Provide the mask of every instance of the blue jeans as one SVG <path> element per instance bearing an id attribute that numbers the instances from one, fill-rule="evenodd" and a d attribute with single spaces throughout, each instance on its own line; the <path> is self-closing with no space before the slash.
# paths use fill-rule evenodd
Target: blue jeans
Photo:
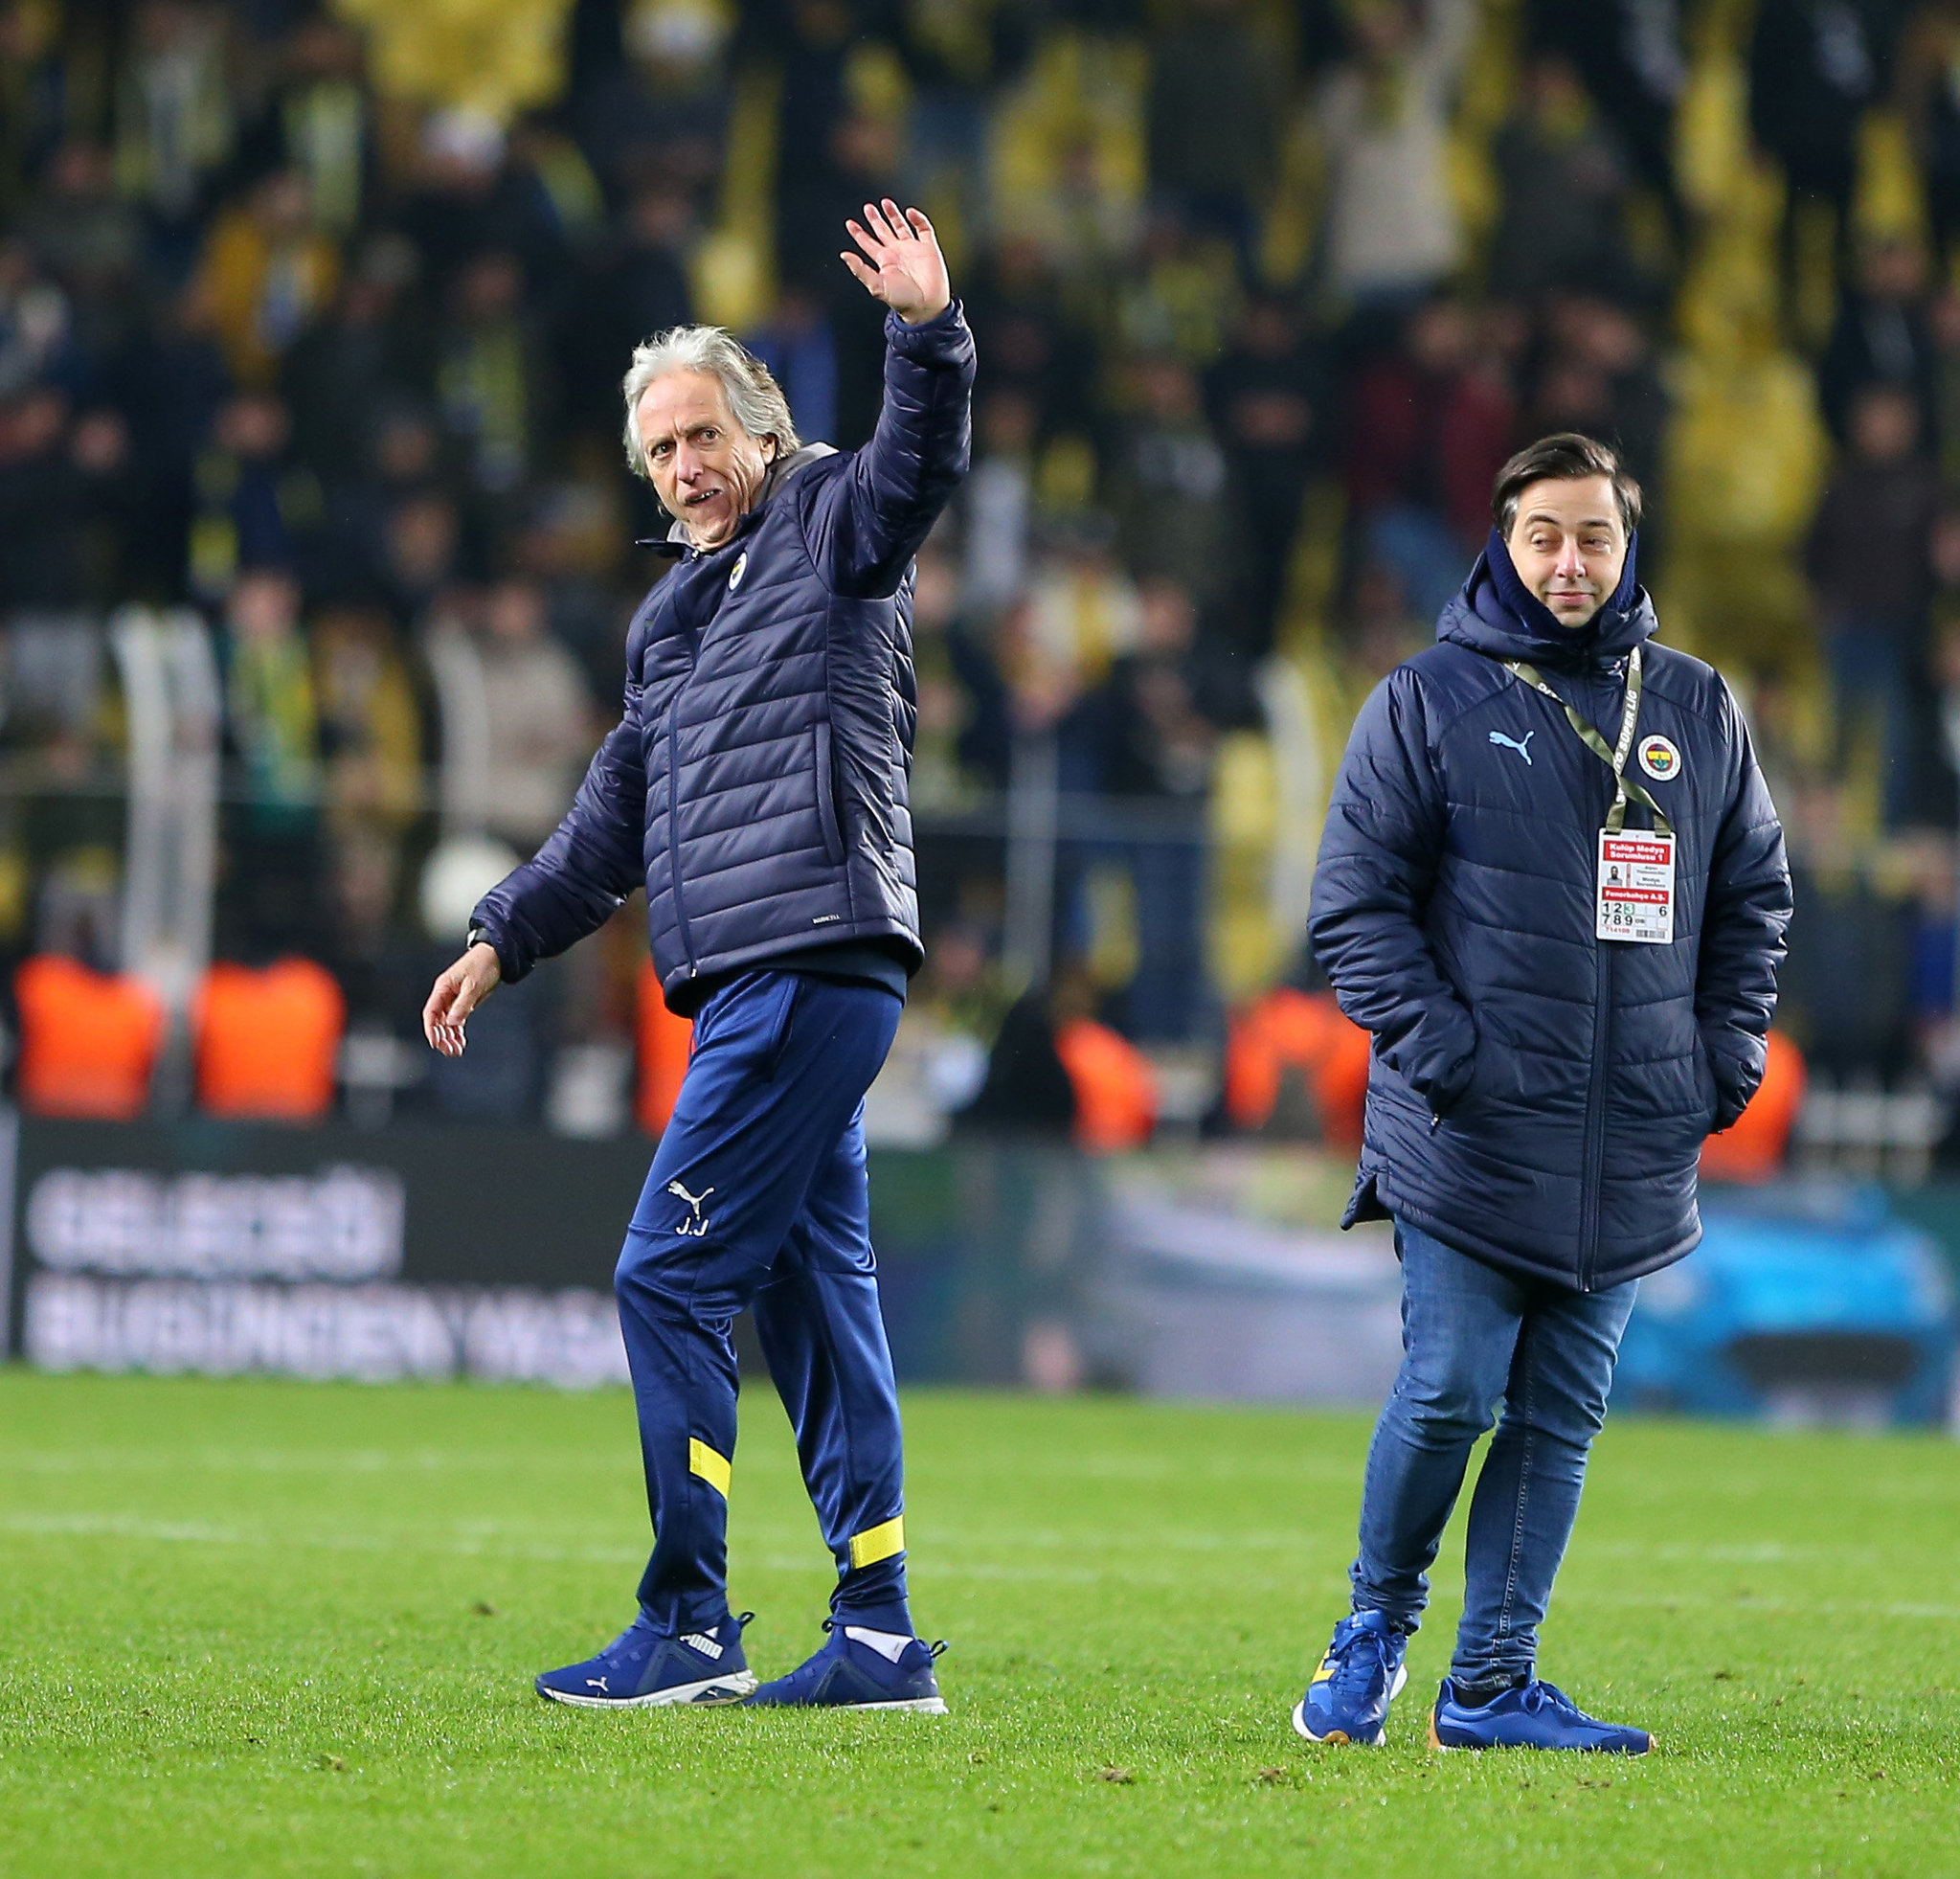
<path id="1" fill-rule="evenodd" d="M 793 1422 L 802 1473 L 840 1574 L 831 1608 L 840 1620 L 909 1632 L 902 1518 L 902 1447 L 896 1387 L 879 1304 L 870 1230 L 862 1099 L 893 1040 L 902 1002 L 889 990 L 759 969 L 714 991 L 696 1017 L 693 1054 L 617 1265 L 616 1290 L 636 1400 L 655 1543 L 638 1596 L 658 1628 L 671 1635 L 710 1628 L 728 1616 L 725 1528 L 735 1448 L 737 1374 L 729 1327 L 736 1311 L 750 1308 L 772 1378 Z"/>
<path id="2" fill-rule="evenodd" d="M 1475 1487 L 1467 1535 L 1465 1600 L 1451 1674 L 1460 1684 L 1480 1687 L 1508 1684 L 1534 1673 L 1537 1638 L 1577 1511 L 1590 1441 L 1602 1424 L 1619 1344 L 1634 1302 L 1637 1280 L 1590 1295 L 1507 1275 L 1398 1221 L 1395 1239 L 1403 1266 L 1404 1363 L 1372 1438 L 1364 1481 L 1358 1557 L 1351 1571 L 1354 1609 L 1381 1611 L 1413 1631 L 1427 1603 L 1428 1574 L 1461 1487 L 1472 1449 L 1493 1421 L 1493 1408 L 1501 1398 L 1502 1415 Z"/>

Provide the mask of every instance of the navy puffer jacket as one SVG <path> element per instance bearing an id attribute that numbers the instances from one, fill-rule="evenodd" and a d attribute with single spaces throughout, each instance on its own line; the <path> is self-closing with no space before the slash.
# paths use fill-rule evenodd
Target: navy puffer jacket
<path id="1" fill-rule="evenodd" d="M 1621 589 L 1584 630 L 1565 629 L 1522 584 L 1498 534 L 1441 620 L 1436 645 L 1397 668 L 1375 690 L 1357 721 L 1332 798 L 1312 897 L 1311 940 L 1346 1012 L 1374 1035 L 1363 1157 L 1348 1220 L 1397 1215 L 1485 1262 L 1583 1291 L 1608 1287 L 1672 1263 L 1700 1240 L 1696 1180 L 1702 1139 L 1738 1118 L 1760 1080 L 1791 898 L 1782 834 L 1734 698 L 1709 666 L 1649 642 L 1657 623 L 1630 559 Z M 1673 742 L 1680 760 L 1665 781 L 1628 766 L 1668 813 L 1678 837 L 1675 939 L 1667 947 L 1595 940 L 1596 840 L 1613 798 L 1611 769 L 1575 736 L 1561 708 L 1515 678 L 1499 660 L 1526 660 L 1612 743 L 1619 730 L 1628 652 L 1644 645 L 1637 749 L 1656 733 Z M 1647 812 L 1631 805 L 1628 826 L 1646 826 Z"/>
<path id="2" fill-rule="evenodd" d="M 968 465 L 974 347 L 958 305 L 916 327 L 888 318 L 885 400 L 873 440 L 854 454 L 811 445 L 779 464 L 731 541 L 707 554 L 673 540 L 680 565 L 647 596 L 629 628 L 623 719 L 602 743 L 565 820 L 538 852 L 480 901 L 472 919 L 496 950 L 503 978 L 513 981 L 602 924 L 637 885 L 645 886 L 653 956 L 669 1006 L 688 1013 L 710 980 L 822 945 L 854 941 L 890 948 L 913 970 L 922 958 L 908 790 L 916 711 L 911 638 L 912 559 Z"/>

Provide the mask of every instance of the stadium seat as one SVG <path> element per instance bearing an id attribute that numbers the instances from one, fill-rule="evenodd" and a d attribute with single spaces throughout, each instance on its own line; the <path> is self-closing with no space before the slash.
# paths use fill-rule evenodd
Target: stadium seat
<path id="1" fill-rule="evenodd" d="M 152 1072 L 165 1033 L 165 1013 L 161 1001 L 145 983 L 131 978 L 101 974 L 63 956 L 40 956 L 25 962 L 16 973 L 15 991 L 22 1035 L 18 1080 L 19 1099 L 28 1112 L 47 1116 L 129 1120 L 141 1115 L 147 1101 Z"/>
<path id="2" fill-rule="evenodd" d="M 1370 1053 L 1369 1034 L 1344 1016 L 1331 993 L 1311 994 L 1278 986 L 1235 1015 L 1228 1031 L 1225 1078 L 1225 1104 L 1228 1118 L 1238 1129 L 1258 1130 L 1273 1121 L 1286 1071 L 1292 1068 L 1304 1079 L 1327 1144 L 1348 1152 L 1360 1149 Z"/>
<path id="3" fill-rule="evenodd" d="M 653 1136 L 662 1133 L 670 1120 L 691 1052 L 693 1024 L 667 1009 L 657 974 L 650 961 L 642 963 L 637 985 L 638 1070 L 635 1112 L 641 1128 Z"/>
<path id="4" fill-rule="evenodd" d="M 1116 1031 L 1091 1019 L 1077 1018 L 1062 1024 L 1055 1032 L 1055 1050 L 1069 1076 L 1075 1098 L 1074 1141 L 1087 1153 L 1112 1153 L 1146 1145 L 1155 1130 L 1158 1109 L 1157 1078 L 1148 1059 Z"/>
<path id="5" fill-rule="evenodd" d="M 261 969 L 222 962 L 210 968 L 193 1002 L 192 1015 L 198 1103 L 207 1113 L 218 1117 L 303 1121 L 316 1120 L 332 1108 L 338 1054 L 346 1015 L 344 996 L 330 973 L 313 962 L 294 956 Z"/>
<path id="6" fill-rule="evenodd" d="M 1763 1081 L 1742 1117 L 1726 1132 L 1707 1138 L 1701 1160 L 1701 1174 L 1708 1180 L 1743 1182 L 1767 1181 L 1780 1170 L 1802 1101 L 1807 1078 L 1802 1052 L 1786 1034 L 1772 1030 L 1768 1037 L 1768 1054 Z"/>

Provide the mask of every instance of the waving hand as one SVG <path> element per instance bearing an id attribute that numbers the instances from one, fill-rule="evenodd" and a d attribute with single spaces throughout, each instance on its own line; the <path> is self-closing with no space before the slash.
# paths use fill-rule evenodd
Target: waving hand
<path id="1" fill-rule="evenodd" d="M 928 217 L 916 208 L 902 211 L 893 199 L 886 198 L 882 204 L 866 203 L 863 223 L 848 218 L 845 226 L 863 255 L 842 250 L 840 257 L 867 292 L 890 306 L 908 325 L 918 325 L 936 316 L 951 304 L 948 268 Z"/>

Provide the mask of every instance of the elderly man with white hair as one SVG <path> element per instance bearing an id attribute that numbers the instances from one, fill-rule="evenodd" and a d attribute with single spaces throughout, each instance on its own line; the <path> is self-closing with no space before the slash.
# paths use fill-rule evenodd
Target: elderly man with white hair
<path id="1" fill-rule="evenodd" d="M 556 832 L 476 907 L 464 955 L 437 980 L 423 1017 L 434 1049 L 460 1054 L 468 1014 L 492 989 L 594 931 L 643 883 L 654 960 L 671 1009 L 694 1019 L 694 1055 L 626 1237 L 615 1282 L 635 1392 L 655 1539 L 633 1624 L 596 1657 L 537 1678 L 543 1697 L 591 1707 L 754 1703 L 942 1711 L 932 1647 L 916 1636 L 907 1601 L 899 1415 L 869 1238 L 862 1098 L 889 1050 L 921 947 L 907 789 L 916 713 L 911 642 L 912 558 L 968 465 L 974 347 L 927 216 L 886 199 L 845 225 L 858 252 L 841 258 L 888 312 L 885 402 L 873 439 L 855 453 L 801 442 L 772 375 L 723 330 L 694 326 L 658 335 L 637 350 L 624 382 L 627 455 L 674 520 L 664 548 L 679 563 L 648 595 L 630 626 L 624 709 Z M 746 1306 L 794 1426 L 804 1478 L 839 1571 L 823 1648 L 792 1673 L 757 1687 L 726 1589 L 726 1521 L 737 1420 L 732 1317 Z"/>

